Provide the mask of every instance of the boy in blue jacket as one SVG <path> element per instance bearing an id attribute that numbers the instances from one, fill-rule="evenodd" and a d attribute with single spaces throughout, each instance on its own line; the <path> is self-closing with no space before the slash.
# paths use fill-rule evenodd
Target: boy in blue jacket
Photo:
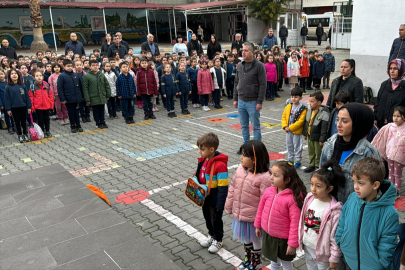
<path id="1" fill-rule="evenodd" d="M 129 63 L 125 61 L 119 64 L 121 72 L 118 76 L 116 82 L 116 88 L 117 96 L 120 101 L 122 111 L 122 115 L 124 118 L 126 124 L 136 123 L 133 118 L 135 111 L 134 106 L 135 102 L 134 98 L 135 99 L 137 94 L 137 90 L 132 76 L 129 72 Z"/>
<path id="2" fill-rule="evenodd" d="M 321 81 L 325 74 L 325 63 L 322 55 L 319 55 L 317 61 L 315 61 L 312 71 L 313 71 L 313 80 L 315 88 L 315 91 L 320 91 L 320 87 Z"/>
<path id="3" fill-rule="evenodd" d="M 222 240 L 224 234 L 222 217 L 225 203 L 228 192 L 228 184 L 229 186 L 227 165 L 228 161 L 228 156 L 217 151 L 219 144 L 219 140 L 217 135 L 213 133 L 206 133 L 196 141 L 201 156 L 198 160 L 198 165 L 196 173 L 197 178 L 200 184 L 209 184 L 210 177 L 212 173 L 212 180 L 210 193 L 206 197 L 202 209 L 203 214 L 209 234 L 206 240 L 200 242 L 200 246 L 207 248 L 210 253 L 217 253 L 223 246 Z"/>
<path id="4" fill-rule="evenodd" d="M 176 75 L 175 80 L 176 78 L 177 87 L 177 91 L 180 95 L 180 101 L 182 112 L 182 114 L 191 114 L 188 110 L 188 98 L 191 93 L 191 87 L 190 78 L 188 74 L 187 72 L 186 74 L 186 65 L 185 63 L 181 63 L 177 66 L 179 67 L 179 71 Z"/>
<path id="5" fill-rule="evenodd" d="M 354 165 L 351 171 L 351 175 L 354 183 L 354 192 L 350 195 L 343 207 L 338 227 L 335 234 L 335 241 L 342 251 L 346 262 L 351 270 L 370 269 L 376 270 L 391 269 L 394 251 L 398 243 L 396 230 L 398 225 L 398 213 L 394 206 L 397 195 L 396 187 L 389 180 L 384 180 L 385 172 L 384 164 L 380 160 L 370 157 L 361 160 Z"/>
<path id="6" fill-rule="evenodd" d="M 326 52 L 323 56 L 323 58 L 325 62 L 325 75 L 323 79 L 323 89 L 330 89 L 329 84 L 331 72 L 334 72 L 335 70 L 335 58 L 333 54 L 330 52 L 332 51 L 331 46 L 327 46 L 326 48 Z"/>

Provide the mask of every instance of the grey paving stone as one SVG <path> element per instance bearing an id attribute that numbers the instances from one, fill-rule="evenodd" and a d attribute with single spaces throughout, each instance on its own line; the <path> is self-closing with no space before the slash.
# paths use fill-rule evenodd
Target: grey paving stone
<path id="1" fill-rule="evenodd" d="M 37 179 L 26 179 L 28 180 L 19 181 L 14 183 L 10 183 L 5 185 L 2 185 L 0 191 L 0 195 L 6 195 L 10 194 L 13 195 L 18 193 L 24 190 L 36 189 L 37 188 L 45 186 L 42 182 Z"/>
<path id="2" fill-rule="evenodd" d="M 74 261 L 69 262 L 52 269 L 59 270 L 72 270 L 85 269 L 110 270 L 116 270 L 120 269 L 111 259 L 108 254 L 107 254 L 103 251 L 101 251 L 94 254 L 80 258 Z"/>
<path id="3" fill-rule="evenodd" d="M 136 241 L 140 235 L 129 221 L 124 223 L 117 225 L 89 234 L 61 243 L 50 246 L 49 249 L 58 264 L 63 264 L 100 251 L 109 246 L 114 246 L 127 241 Z M 81 226 L 77 223 L 78 226 Z"/>
<path id="4" fill-rule="evenodd" d="M 82 201 L 65 206 L 45 212 L 37 214 L 28 214 L 27 218 L 33 226 L 37 229 L 60 223 L 67 220 L 85 216 L 101 211 L 111 208 L 107 204 L 102 201 L 97 197 L 92 197 L 94 198 L 88 200 Z"/>
<path id="5" fill-rule="evenodd" d="M 63 206 L 60 201 L 55 198 L 42 198 L 34 201 L 6 208 L 0 209 L 0 220 L 4 222 L 10 220 L 29 215 L 41 213 L 54 209 L 59 208 Z"/>
<path id="6" fill-rule="evenodd" d="M 147 259 L 143 261 L 123 269 L 128 270 L 155 270 L 160 269 L 171 270 L 186 269 L 184 268 L 180 268 L 177 264 L 172 261 L 167 259 L 167 258 L 163 253 L 159 253 L 154 256 L 153 259 Z"/>
<path id="7" fill-rule="evenodd" d="M 8 195 L 0 196 L 0 208 L 3 208 L 12 206 L 17 205 L 16 201 L 13 198 L 9 193 Z"/>
<path id="8" fill-rule="evenodd" d="M 14 195 L 13 196 L 17 203 L 22 203 L 49 196 L 54 196 L 62 194 L 73 189 L 78 189 L 83 188 L 83 183 L 75 179 L 69 179 L 58 183 L 51 184 L 33 189 L 25 191 L 21 191 Z M 54 175 L 59 177 L 59 173 Z M 40 179 L 39 181 L 43 182 Z"/>
<path id="9" fill-rule="evenodd" d="M 5 259 L 8 258 L 19 255 L 22 256 L 23 253 L 36 249 L 45 247 L 80 236 L 87 234 L 75 220 L 70 220 L 65 222 L 52 226 L 39 230 L 20 235 L 5 239 L 0 242 L 0 251 L 1 257 Z"/>
<path id="10" fill-rule="evenodd" d="M 1 223 L 0 224 L 0 239 L 10 238 L 11 237 L 29 232 L 34 230 L 34 229 L 29 222 L 25 217 L 21 217 L 23 218 L 18 218 L 7 222 Z"/>
<path id="11" fill-rule="evenodd" d="M 29 270 L 37 270 L 49 269 L 53 268 L 57 266 L 56 262 L 52 256 L 46 248 L 41 248 L 31 251 L 27 252 L 23 254 L 6 259 L 0 261 L 0 269 L 8 269 Z"/>
<path id="12" fill-rule="evenodd" d="M 78 218 L 76 218 L 77 222 L 89 233 L 93 232 L 116 225 L 120 223 L 126 222 L 126 220 L 122 217 L 115 211 L 112 209 L 108 209 L 103 211 L 102 211 L 82 217 Z"/>
<path id="13" fill-rule="evenodd" d="M 57 197 L 60 202 L 64 205 L 66 205 L 94 198 L 94 193 L 84 186 L 85 187 L 83 187 L 79 189 L 68 191 L 61 195 Z"/>

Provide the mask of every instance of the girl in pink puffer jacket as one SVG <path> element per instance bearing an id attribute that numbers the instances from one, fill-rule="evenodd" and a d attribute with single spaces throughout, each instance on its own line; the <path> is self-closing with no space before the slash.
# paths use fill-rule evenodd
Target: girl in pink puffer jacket
<path id="1" fill-rule="evenodd" d="M 300 250 L 304 250 L 307 268 L 308 270 L 325 269 L 337 269 L 342 253 L 335 240 L 335 233 L 338 226 L 343 205 L 336 200 L 338 186 L 345 183 L 345 176 L 339 164 L 329 160 L 322 164 L 321 168 L 313 173 L 311 180 L 311 191 L 305 199 L 301 214 L 299 226 L 299 244 Z"/>
<path id="2" fill-rule="evenodd" d="M 280 270 L 282 265 L 284 270 L 293 270 L 292 261 L 296 255 L 296 248 L 298 248 L 298 233 L 299 221 L 304 199 L 307 193 L 306 188 L 297 173 L 292 163 L 284 161 L 279 161 L 274 164 L 271 170 L 272 174 L 270 179 L 273 186 L 268 188 L 261 199 L 254 224 L 257 237 L 263 236 L 262 252 L 265 257 L 271 260 L 271 270 Z"/>
<path id="3" fill-rule="evenodd" d="M 258 206 L 261 198 L 267 188 L 271 185 L 269 167 L 269 156 L 266 148 L 262 141 L 252 140 L 247 142 L 240 147 L 241 155 L 241 164 L 236 171 L 232 179 L 225 205 L 225 210 L 228 214 L 232 214 L 234 218 L 232 225 L 233 233 L 233 238 L 244 244 L 245 257 L 237 269 L 259 269 L 261 265 L 261 252 L 262 244 L 260 239 L 256 236 L 255 231 L 254 222 Z"/>

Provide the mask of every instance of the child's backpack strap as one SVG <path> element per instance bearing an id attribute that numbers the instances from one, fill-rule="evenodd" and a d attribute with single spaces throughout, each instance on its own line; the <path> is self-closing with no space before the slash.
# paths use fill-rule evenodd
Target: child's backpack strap
<path id="1" fill-rule="evenodd" d="M 34 98 L 35 96 L 35 88 L 34 84 L 32 84 L 30 86 L 30 90 L 32 91 Z"/>
<path id="2" fill-rule="evenodd" d="M 207 195 L 211 194 L 210 193 L 213 176 L 213 173 L 215 165 L 215 160 L 211 166 L 210 178 L 209 181 L 208 186 L 208 190 Z"/>

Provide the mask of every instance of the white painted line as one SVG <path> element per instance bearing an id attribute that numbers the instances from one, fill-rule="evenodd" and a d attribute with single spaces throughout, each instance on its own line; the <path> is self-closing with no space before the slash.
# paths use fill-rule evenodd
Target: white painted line
<path id="1" fill-rule="evenodd" d="M 104 252 L 115 264 L 119 269 L 122 269 L 114 259 L 104 250 Z"/>
<path id="2" fill-rule="evenodd" d="M 260 116 L 260 118 L 264 118 L 274 120 L 280 122 L 281 122 L 281 120 L 268 117 L 262 116 Z"/>
<path id="3" fill-rule="evenodd" d="M 180 218 L 169 211 L 160 206 L 156 204 L 152 201 L 148 199 L 140 202 L 145 205 L 150 209 L 157 213 L 157 214 L 166 218 L 166 219 L 188 235 L 193 238 L 200 242 L 206 239 L 206 236 L 186 222 L 185 222 Z M 241 259 L 240 259 L 235 255 L 228 251 L 224 248 L 217 252 L 217 253 L 224 261 L 229 263 L 236 267 L 241 263 Z"/>
<path id="4" fill-rule="evenodd" d="M 233 134 L 229 132 L 224 131 L 217 129 L 211 127 L 196 123 L 189 121 L 191 120 L 186 120 L 185 122 L 196 125 L 207 128 L 213 130 L 220 132 L 243 139 L 243 137 L 235 134 Z"/>
<path id="5" fill-rule="evenodd" d="M 286 154 L 289 152 L 287 151 L 282 151 L 284 152 L 279 152 L 279 154 Z M 303 148 L 304 149 L 308 148 L 308 145 L 304 145 Z"/>
<path id="6" fill-rule="evenodd" d="M 237 111 L 232 111 L 234 112 L 229 112 L 218 114 L 213 115 L 209 115 L 202 117 L 189 119 L 191 120 L 195 120 L 207 118 L 214 118 L 216 116 L 227 114 L 234 114 L 239 112 Z"/>
<path id="7" fill-rule="evenodd" d="M 278 130 L 272 131 L 263 133 L 260 135 L 264 135 L 276 132 L 284 131 L 281 129 Z"/>

